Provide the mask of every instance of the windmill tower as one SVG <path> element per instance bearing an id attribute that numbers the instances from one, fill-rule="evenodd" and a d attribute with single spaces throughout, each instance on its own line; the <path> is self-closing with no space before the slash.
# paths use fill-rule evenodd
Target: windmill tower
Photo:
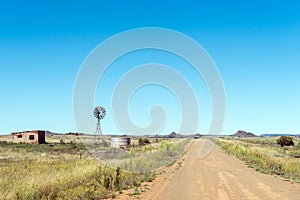
<path id="1" fill-rule="evenodd" d="M 102 140 L 102 134 L 103 136 L 102 132 L 101 125 L 100 121 L 106 116 L 106 111 L 104 107 L 100 106 L 99 106 L 94 109 L 94 115 L 97 119 L 96 127 L 95 136 L 97 139 L 98 144 L 100 141 L 100 137 Z"/>

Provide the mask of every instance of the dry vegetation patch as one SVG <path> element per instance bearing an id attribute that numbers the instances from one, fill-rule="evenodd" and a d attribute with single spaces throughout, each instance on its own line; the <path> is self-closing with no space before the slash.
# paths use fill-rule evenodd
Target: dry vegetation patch
<path id="1" fill-rule="evenodd" d="M 295 145 L 288 147 L 282 147 L 276 143 L 276 138 L 260 138 L 242 139 L 224 138 L 222 139 L 217 139 L 216 142 L 228 153 L 236 156 L 240 159 L 246 162 L 249 166 L 254 168 L 259 171 L 269 174 L 273 174 L 282 176 L 292 181 L 296 182 L 300 182 L 300 161 L 297 155 L 300 155 L 300 143 L 299 139 L 295 138 Z"/>
<path id="2" fill-rule="evenodd" d="M 118 163 L 120 167 L 112 168 L 95 160 L 90 153 L 80 141 L 79 136 L 54 135 L 45 139 L 50 144 L 20 144 L 12 143 L 11 137 L 0 137 L 0 199 L 91 199 L 114 198 L 124 190 L 133 189 L 132 195 L 140 194 L 148 190 L 143 184 L 152 182 L 156 176 L 154 171 L 141 173 L 125 172 L 129 170 L 148 171 L 155 168 L 168 165 L 181 156 L 190 140 L 189 139 L 171 140 L 162 140 L 157 143 L 138 145 L 138 140 L 134 142 L 134 147 L 129 148 L 125 159 L 121 159 L 122 162 Z"/>
<path id="3" fill-rule="evenodd" d="M 114 197 L 116 193 L 124 189 L 138 187 L 142 182 L 151 181 L 155 178 L 155 173 L 142 173 L 138 174 L 125 172 L 120 169 L 114 169 L 99 163 L 91 157 L 82 144 L 73 142 L 64 144 L 58 143 L 38 145 L 22 144 L 15 144 L 8 141 L 0 141 L 0 199 L 92 199 L 109 198 Z"/>

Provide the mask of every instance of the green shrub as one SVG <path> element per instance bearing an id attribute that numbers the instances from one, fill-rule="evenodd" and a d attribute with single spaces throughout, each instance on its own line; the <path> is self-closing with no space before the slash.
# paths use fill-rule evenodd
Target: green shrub
<path id="1" fill-rule="evenodd" d="M 287 136 L 282 136 L 278 139 L 277 140 L 277 145 L 278 143 L 281 147 L 286 146 L 294 146 L 293 137 Z"/>

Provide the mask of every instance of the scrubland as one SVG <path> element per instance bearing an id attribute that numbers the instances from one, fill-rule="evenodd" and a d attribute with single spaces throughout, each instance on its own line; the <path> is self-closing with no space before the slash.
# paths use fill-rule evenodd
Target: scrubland
<path id="1" fill-rule="evenodd" d="M 73 136 L 55 136 L 51 138 L 46 138 L 47 144 L 34 145 L 28 144 L 14 144 L 6 138 L 2 136 L 0 138 L 0 199 L 91 199 L 114 198 L 124 190 L 135 187 L 135 191 L 144 191 L 139 188 L 143 182 L 152 182 L 155 178 L 155 168 L 161 166 L 169 165 L 181 155 L 184 151 L 189 139 L 169 140 L 163 140 L 156 144 L 141 146 L 136 145 L 127 149 L 126 158 L 119 159 L 119 167 L 113 167 L 95 159 L 80 141 L 79 137 Z M 137 173 L 141 168 L 143 172 Z M 159 162 L 159 165 L 154 165 Z"/>
<path id="2" fill-rule="evenodd" d="M 270 137 L 248 138 L 229 138 L 224 137 L 224 138 L 215 139 L 216 143 L 222 147 L 228 154 L 234 155 L 245 162 L 248 166 L 254 168 L 258 171 L 263 173 L 282 176 L 291 181 L 296 182 L 300 182 L 300 139 L 296 137 L 293 138 L 295 145 L 287 147 L 287 146 L 282 147 L 276 143 L 277 137 Z"/>

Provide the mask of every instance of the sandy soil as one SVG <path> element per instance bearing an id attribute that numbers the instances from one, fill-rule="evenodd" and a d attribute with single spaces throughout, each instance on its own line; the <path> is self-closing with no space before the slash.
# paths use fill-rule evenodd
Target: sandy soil
<path id="1" fill-rule="evenodd" d="M 200 159 L 200 150 L 204 140 L 194 140 L 186 154 L 182 157 L 173 165 L 160 170 L 156 179 L 151 183 L 145 183 L 139 188 L 144 191 L 139 195 L 133 195 L 133 191 L 128 191 L 116 198 L 119 199 L 143 199 L 150 200 L 154 199 L 165 200 L 171 200 L 214 199 L 262 199 L 267 200 L 271 199 L 278 200 L 276 199 L 300 200 L 300 184 L 296 183 L 292 183 L 280 177 L 272 175 L 266 175 L 258 172 L 253 169 L 249 168 L 241 161 L 234 157 L 224 153 L 219 146 L 216 146 L 210 154 L 203 159 Z"/>

